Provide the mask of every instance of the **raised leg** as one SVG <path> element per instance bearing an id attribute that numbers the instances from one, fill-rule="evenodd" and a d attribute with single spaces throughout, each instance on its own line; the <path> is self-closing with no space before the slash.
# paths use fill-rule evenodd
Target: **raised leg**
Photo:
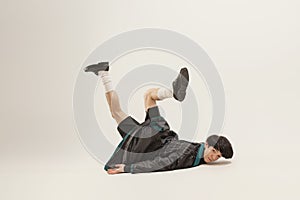
<path id="1" fill-rule="evenodd" d="M 187 68 L 181 68 L 180 72 L 172 84 L 173 88 L 172 87 L 173 90 L 166 88 L 163 87 L 159 88 L 152 88 L 148 90 L 147 91 L 144 96 L 144 102 L 146 112 L 149 108 L 156 106 L 156 101 L 174 97 L 177 100 L 181 102 L 185 99 L 187 87 L 189 82 L 189 74 Z"/>
<path id="2" fill-rule="evenodd" d="M 120 105 L 118 96 L 116 92 L 113 88 L 113 86 L 111 78 L 109 74 L 109 63 L 107 62 L 99 62 L 101 63 L 89 65 L 85 68 L 85 72 L 92 72 L 96 75 L 100 77 L 104 86 L 105 90 L 105 93 L 108 105 L 112 116 L 118 124 L 125 119 L 128 115 L 122 111 Z"/>
<path id="3" fill-rule="evenodd" d="M 112 90 L 105 93 L 108 105 L 112 116 L 118 124 L 125 119 L 125 118 L 129 116 L 122 110 L 119 102 L 119 98 L 115 90 Z"/>
<path id="4" fill-rule="evenodd" d="M 155 106 L 156 106 L 156 101 L 159 100 L 160 100 L 157 95 L 159 88 L 150 88 L 152 89 L 148 89 L 144 95 L 144 101 L 145 111 L 149 110 L 147 109 Z"/>
<path id="5" fill-rule="evenodd" d="M 173 94 L 171 90 L 167 88 L 162 87 L 160 88 L 154 88 L 148 89 L 144 95 L 144 99 L 145 111 L 146 111 L 150 108 L 156 106 L 156 101 L 159 101 L 168 98 L 172 98 L 173 96 Z"/>

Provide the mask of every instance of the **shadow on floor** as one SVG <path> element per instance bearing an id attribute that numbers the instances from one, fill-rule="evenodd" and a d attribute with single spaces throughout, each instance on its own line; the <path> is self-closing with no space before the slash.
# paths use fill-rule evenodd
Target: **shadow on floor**
<path id="1" fill-rule="evenodd" d="M 229 161 L 223 160 L 225 161 L 220 161 L 209 163 L 206 165 L 213 166 L 218 166 L 227 165 L 231 164 L 231 161 Z"/>

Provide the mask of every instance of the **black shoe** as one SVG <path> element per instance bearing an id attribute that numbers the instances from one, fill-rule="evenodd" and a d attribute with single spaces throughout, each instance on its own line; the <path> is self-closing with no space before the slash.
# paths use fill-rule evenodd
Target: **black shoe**
<path id="1" fill-rule="evenodd" d="M 189 74 L 187 68 L 182 68 L 180 71 L 179 75 L 177 77 L 173 82 L 172 84 L 173 88 L 173 97 L 177 100 L 181 102 L 182 101 L 183 101 L 186 95 L 186 91 L 189 81 Z"/>
<path id="2" fill-rule="evenodd" d="M 88 67 L 85 67 L 84 71 L 87 72 L 94 72 L 97 76 L 98 74 L 98 72 L 101 71 L 108 71 L 109 69 L 109 62 L 100 62 L 100 63 L 87 66 Z"/>

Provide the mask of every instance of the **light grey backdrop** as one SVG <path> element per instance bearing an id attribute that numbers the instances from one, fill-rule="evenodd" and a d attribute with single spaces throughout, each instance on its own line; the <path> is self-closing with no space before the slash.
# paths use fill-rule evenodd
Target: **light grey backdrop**
<path id="1" fill-rule="evenodd" d="M 299 17 L 300 2 L 295 0 L 279 1 L 256 0 L 200 1 L 117 0 L 105 1 L 11 1 L 1 1 L 0 15 L 1 29 L 0 36 L 1 96 L 0 157 L 0 199 L 6 199 L 141 199 L 181 199 L 185 198 L 224 199 L 299 199 L 297 191 L 300 175 L 298 170 L 300 166 L 298 143 L 300 136 L 299 120 L 300 104 L 299 77 L 300 28 Z M 132 175 L 108 176 L 101 165 L 86 152 L 78 139 L 73 118 L 72 105 L 73 88 L 82 63 L 97 46 L 112 36 L 122 32 L 145 27 L 169 29 L 186 35 L 202 46 L 214 62 L 223 80 L 226 97 L 226 120 L 223 132 L 233 141 L 236 154 L 230 165 L 201 166 L 197 168 L 164 173 Z M 125 63 L 135 62 L 136 56 L 132 55 L 128 59 Z M 118 136 L 111 136 L 112 144 L 118 140 Z M 121 76 L 115 71 L 115 78 Z M 115 130 L 110 134 L 118 134 Z M 157 55 L 151 55 L 158 60 Z"/>

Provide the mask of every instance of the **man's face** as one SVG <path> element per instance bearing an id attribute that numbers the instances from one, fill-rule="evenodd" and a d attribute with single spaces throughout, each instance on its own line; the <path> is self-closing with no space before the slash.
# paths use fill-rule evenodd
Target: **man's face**
<path id="1" fill-rule="evenodd" d="M 204 156 L 204 160 L 207 164 L 208 163 L 218 160 L 221 156 L 222 158 L 222 156 L 221 152 L 217 150 L 212 146 L 209 146 L 209 148 L 207 142 L 205 145 Z"/>

